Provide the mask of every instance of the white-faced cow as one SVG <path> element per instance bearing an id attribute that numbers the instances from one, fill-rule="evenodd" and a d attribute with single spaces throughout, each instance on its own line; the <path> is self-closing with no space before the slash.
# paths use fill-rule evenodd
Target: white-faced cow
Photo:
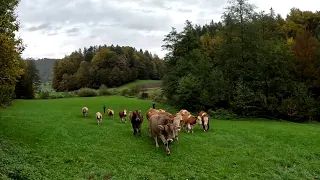
<path id="1" fill-rule="evenodd" d="M 102 122 L 102 114 L 99 112 L 97 112 L 96 114 L 96 118 L 99 126 Z"/>
<path id="2" fill-rule="evenodd" d="M 120 122 L 125 122 L 126 124 L 126 120 L 127 112 L 124 108 L 124 110 L 122 110 L 119 112 Z"/>
<path id="3" fill-rule="evenodd" d="M 141 112 L 141 110 L 136 110 L 131 112 L 129 118 L 131 122 L 133 130 L 133 134 L 136 135 L 136 133 L 138 133 L 140 137 L 141 135 L 141 127 L 143 120 L 143 116 Z"/>
<path id="4" fill-rule="evenodd" d="M 88 108 L 86 107 L 82 107 L 82 113 L 85 118 L 88 114 Z"/>
<path id="5" fill-rule="evenodd" d="M 107 112 L 107 114 L 110 119 L 111 116 L 114 120 L 114 110 L 110 109 L 108 109 Z"/>
<path id="6" fill-rule="evenodd" d="M 154 138 L 156 145 L 156 147 L 159 147 L 158 142 L 158 137 L 161 139 L 165 146 L 167 155 L 170 155 L 170 151 L 169 146 L 175 137 L 175 130 L 176 128 L 169 117 L 165 115 L 161 114 L 157 115 L 154 115 L 150 117 L 149 122 L 149 126 L 151 133 L 151 137 Z"/>
<path id="7" fill-rule="evenodd" d="M 205 132 L 207 132 L 209 129 L 209 116 L 205 111 L 201 111 L 199 114 L 198 119 L 202 120 L 200 121 L 202 125 Z"/>

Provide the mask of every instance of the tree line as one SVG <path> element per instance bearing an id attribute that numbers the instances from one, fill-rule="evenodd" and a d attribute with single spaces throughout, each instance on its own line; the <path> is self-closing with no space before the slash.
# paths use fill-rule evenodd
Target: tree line
<path id="1" fill-rule="evenodd" d="M 302 11 L 293 7 L 285 20 L 271 8 L 269 13 L 255 11 L 256 6 L 247 2 L 247 0 L 234 0 L 229 2 L 229 6 L 225 8 L 221 21 L 203 25 L 193 25 L 188 19 L 183 30 L 179 32 L 174 28 L 165 36 L 163 48 L 169 51 L 165 58 L 165 67 L 163 82 L 163 90 L 169 102 L 181 108 L 214 110 L 222 108 L 232 111 L 241 116 L 250 116 L 287 119 L 294 121 L 319 120 L 320 114 L 320 23 L 320 12 Z"/>
<path id="2" fill-rule="evenodd" d="M 52 88 L 58 91 L 70 91 L 79 89 L 84 87 L 97 89 L 102 85 L 109 87 L 116 87 L 126 83 L 131 82 L 137 79 L 149 79 L 158 80 L 162 78 L 163 74 L 163 69 L 164 63 L 159 57 L 141 49 L 138 52 L 134 47 L 113 45 L 110 46 L 104 45 L 102 46 L 91 46 L 82 50 L 80 49 L 74 52 L 62 59 L 55 62 L 53 69 Z"/>
<path id="3" fill-rule="evenodd" d="M 10 105 L 13 98 L 33 98 L 35 91 L 39 83 L 39 79 L 38 72 L 33 61 L 22 61 L 21 54 L 25 48 L 21 38 L 15 36 L 15 32 L 19 30 L 19 23 L 17 20 L 17 16 L 15 12 L 19 2 L 19 0 L 7 0 L 0 4 L 0 15 L 1 19 L 0 24 L 0 107 L 5 107 Z"/>

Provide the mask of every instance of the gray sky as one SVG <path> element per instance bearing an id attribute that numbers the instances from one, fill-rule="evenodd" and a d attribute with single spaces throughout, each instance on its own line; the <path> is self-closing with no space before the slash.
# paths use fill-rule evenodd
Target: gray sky
<path id="1" fill-rule="evenodd" d="M 32 57 L 35 58 L 61 58 L 75 50 L 92 45 L 128 45 L 155 53 L 162 57 L 167 53 L 161 50 L 161 46 L 163 43 L 164 36 L 170 32 L 172 26 L 180 30 L 184 27 L 185 20 L 189 19 L 192 23 L 201 24 L 209 23 L 212 19 L 217 22 L 220 18 L 224 9 L 227 5 L 227 0 L 200 0 L 196 1 L 190 0 L 136 0 L 132 1 L 128 0 L 31 0 L 22 0 L 17 10 L 21 27 L 19 35 L 27 46 L 23 54 L 24 58 Z M 254 3 L 258 8 L 257 10 L 265 10 L 267 13 L 271 7 L 284 18 L 292 7 L 297 7 L 302 10 L 308 10 L 315 11 L 317 7 L 320 7 L 320 1 L 310 0 L 266 0 L 249 0 L 250 3 Z"/>

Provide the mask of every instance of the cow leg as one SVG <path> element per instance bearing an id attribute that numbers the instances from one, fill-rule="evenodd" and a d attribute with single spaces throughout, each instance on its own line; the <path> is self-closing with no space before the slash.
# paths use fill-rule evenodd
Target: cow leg
<path id="1" fill-rule="evenodd" d="M 132 127 L 134 132 L 133 131 L 134 136 L 136 133 L 136 129 L 134 123 L 132 123 Z"/>
<path id="2" fill-rule="evenodd" d="M 168 144 L 167 141 L 163 135 L 160 135 L 160 138 L 163 142 L 165 146 Z"/>
<path id="3" fill-rule="evenodd" d="M 156 147 L 159 147 L 157 137 L 156 135 L 154 138 L 155 139 Z"/>

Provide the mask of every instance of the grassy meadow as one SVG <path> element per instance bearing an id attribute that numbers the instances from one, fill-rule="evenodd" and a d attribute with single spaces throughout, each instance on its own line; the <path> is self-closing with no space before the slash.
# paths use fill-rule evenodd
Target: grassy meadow
<path id="1" fill-rule="evenodd" d="M 171 147 L 171 156 L 167 156 L 163 144 L 159 142 L 160 147 L 156 149 L 154 141 L 147 134 L 147 121 L 145 117 L 145 111 L 151 107 L 151 101 L 117 96 L 102 96 L 98 97 L 52 99 L 48 100 L 15 100 L 10 108 L 0 110 L 0 179 L 132 179 L 190 179 L 298 179 L 320 179 L 320 127 L 316 124 L 299 124 L 275 121 L 218 120 L 212 119 L 209 132 L 205 133 L 198 124 L 195 128 L 194 133 L 180 133 L 179 142 L 175 141 Z M 133 136 L 130 120 L 125 124 L 121 123 L 117 115 L 119 110 L 124 108 L 128 110 L 139 109 L 143 111 L 144 119 L 141 137 Z M 104 115 L 102 125 L 98 126 L 95 117 L 97 111 L 103 112 L 104 103 L 108 108 L 114 109 L 116 114 L 113 120 Z M 82 118 L 81 106 L 88 106 L 90 115 L 86 118 Z M 174 114 L 175 110 L 158 103 L 156 108 L 163 108 Z"/>

